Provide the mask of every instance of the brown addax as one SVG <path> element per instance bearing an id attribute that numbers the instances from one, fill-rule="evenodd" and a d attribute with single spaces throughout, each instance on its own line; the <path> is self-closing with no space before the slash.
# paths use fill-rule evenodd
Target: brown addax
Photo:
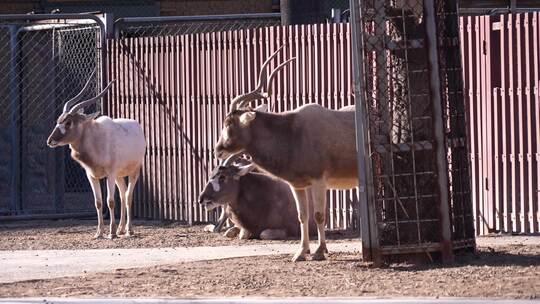
<path id="1" fill-rule="evenodd" d="M 316 104 L 308 104 L 291 111 L 275 114 L 266 112 L 267 106 L 263 105 L 254 109 L 246 108 L 247 104 L 259 99 L 271 96 L 271 83 L 277 71 L 296 58 L 290 59 L 280 64 L 267 76 L 266 69 L 269 63 L 283 47 L 283 45 L 267 59 L 262 66 L 257 87 L 251 92 L 235 97 L 232 102 L 230 113 L 226 116 L 219 140 L 216 145 L 215 154 L 219 159 L 225 159 L 231 155 L 242 152 L 249 154 L 256 165 L 267 172 L 284 180 L 290 185 L 295 198 L 301 229 L 301 248 L 293 257 L 293 261 L 303 261 L 309 252 L 308 205 L 308 194 L 312 195 L 314 215 L 317 226 L 319 242 L 318 247 L 312 257 L 315 260 L 323 260 L 327 251 L 325 237 L 326 189 L 348 189 L 356 187 L 358 182 L 355 137 L 355 124 L 354 109 L 351 105 L 338 111 L 328 109 Z"/>

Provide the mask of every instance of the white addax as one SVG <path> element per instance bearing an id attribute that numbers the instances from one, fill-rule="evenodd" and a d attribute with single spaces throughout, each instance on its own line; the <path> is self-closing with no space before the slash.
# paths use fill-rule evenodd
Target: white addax
<path id="1" fill-rule="evenodd" d="M 107 200 L 111 218 L 110 223 L 109 238 L 122 234 L 129 236 L 133 235 L 131 209 L 134 188 L 139 176 L 145 153 L 146 145 L 145 138 L 141 126 L 137 121 L 129 119 L 112 119 L 107 116 L 97 117 L 100 113 L 84 114 L 84 108 L 99 101 L 105 94 L 111 86 L 112 82 L 97 96 L 82 102 L 78 102 L 89 85 L 92 75 L 80 93 L 65 104 L 63 112 L 57 120 L 57 124 L 51 133 L 47 141 L 47 145 L 52 148 L 60 146 L 69 145 L 72 158 L 78 162 L 85 170 L 93 191 L 98 218 L 98 225 L 95 238 L 102 237 L 104 225 L 102 210 L 102 198 L 99 180 L 107 177 Z M 114 204 L 115 182 L 120 192 L 121 204 L 121 215 L 118 227 L 115 233 Z M 128 184 L 126 187 L 125 177 L 128 177 Z"/>

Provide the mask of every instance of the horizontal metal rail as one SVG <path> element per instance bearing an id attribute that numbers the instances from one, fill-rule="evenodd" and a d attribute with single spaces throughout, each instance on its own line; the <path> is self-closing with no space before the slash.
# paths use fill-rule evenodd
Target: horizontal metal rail
<path id="1" fill-rule="evenodd" d="M 242 20 L 253 19 L 276 18 L 280 18 L 281 14 L 279 13 L 257 13 L 253 14 L 240 14 L 218 15 L 210 15 L 188 16 L 171 16 L 149 17 L 128 17 L 120 18 L 115 21 L 115 25 L 122 23 L 171 23 L 191 21 L 201 21 L 224 20 Z"/>

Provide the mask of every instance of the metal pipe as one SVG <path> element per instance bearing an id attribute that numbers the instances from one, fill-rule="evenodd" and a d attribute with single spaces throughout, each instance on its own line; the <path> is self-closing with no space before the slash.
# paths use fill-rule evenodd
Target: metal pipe
<path id="1" fill-rule="evenodd" d="M 380 264 L 381 260 L 379 246 L 373 195 L 373 183 L 371 179 L 371 162 L 369 155 L 368 135 L 366 131 L 366 102 L 364 78 L 364 58 L 362 20 L 361 5 L 359 0 L 350 0 L 353 50 L 354 92 L 355 100 L 355 118 L 356 132 L 357 162 L 359 182 L 359 206 L 360 204 L 359 220 L 361 229 L 362 247 L 363 258 L 367 261 L 372 261 L 376 264 Z"/>
<path id="2" fill-rule="evenodd" d="M 10 52 L 11 56 L 10 65 L 10 96 L 12 108 L 10 111 L 10 120 L 11 154 L 10 169 L 11 173 L 10 180 L 10 193 L 11 199 L 10 204 L 12 210 L 17 212 L 22 208 L 20 195 L 21 191 L 20 184 L 21 180 L 20 147 L 20 131 L 18 123 L 18 114 L 20 110 L 19 106 L 21 101 L 19 83 L 19 73 L 18 64 L 20 53 L 20 47 L 18 41 L 18 26 L 14 25 L 9 27 L 10 35 Z"/>
<path id="3" fill-rule="evenodd" d="M 440 70 L 438 58 L 437 37 L 436 28 L 437 30 L 435 6 L 434 0 L 424 0 L 424 12 L 426 19 L 426 44 L 428 51 L 428 55 L 430 78 L 430 88 L 433 111 L 434 130 L 436 145 L 436 156 L 440 209 L 441 244 L 442 258 L 445 263 L 453 260 L 451 245 L 451 231 L 449 198 L 448 179 L 448 169 L 445 144 L 443 118 L 443 114 L 441 94 Z"/>
<path id="4" fill-rule="evenodd" d="M 539 7 L 521 8 L 517 8 L 511 9 L 507 7 L 501 8 L 489 8 L 459 7 L 459 16 L 474 15 L 491 15 L 511 13 L 524 13 L 535 12 L 540 10 L 540 5 Z"/>
<path id="5" fill-rule="evenodd" d="M 187 16 L 171 16 L 149 17 L 128 17 L 120 18 L 115 21 L 115 25 L 121 23 L 173 23 L 185 21 L 203 21 L 226 20 L 238 20 L 253 19 L 276 18 L 280 18 L 282 14 L 278 13 L 256 13 L 252 14 L 240 14 L 218 15 L 209 15 Z"/>
<path id="6" fill-rule="evenodd" d="M 27 220 L 54 220 L 58 219 L 79 218 L 96 218 L 96 212 L 73 212 L 75 213 L 52 214 L 36 214 L 20 215 L 16 215 L 0 216 L 0 222 L 14 221 Z"/>

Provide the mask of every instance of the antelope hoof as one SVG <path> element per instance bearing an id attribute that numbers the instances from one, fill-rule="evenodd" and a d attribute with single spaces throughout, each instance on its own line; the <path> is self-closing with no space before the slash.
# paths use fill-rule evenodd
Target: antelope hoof
<path id="1" fill-rule="evenodd" d="M 307 250 L 302 248 L 295 254 L 291 260 L 293 262 L 297 262 L 304 261 L 306 260 L 306 256 L 308 249 Z"/>
<path id="2" fill-rule="evenodd" d="M 217 229 L 216 228 L 215 225 L 211 224 L 206 225 L 203 230 L 203 231 L 208 232 L 219 232 L 215 230 Z"/>
<path id="3" fill-rule="evenodd" d="M 251 232 L 248 231 L 244 229 L 241 229 L 238 237 L 240 238 L 238 239 L 245 240 L 250 239 L 251 235 Z"/>
<path id="4" fill-rule="evenodd" d="M 126 232 L 125 227 L 120 226 L 116 231 L 116 235 L 118 235 L 118 236 L 126 234 Z"/>
<path id="5" fill-rule="evenodd" d="M 134 236 L 134 232 L 131 230 L 127 230 L 125 234 L 126 239 L 127 238 L 130 238 Z"/>
<path id="6" fill-rule="evenodd" d="M 321 261 L 326 260 L 326 258 L 324 254 L 326 252 L 328 252 L 326 248 L 326 246 L 320 246 L 313 255 L 312 258 L 313 260 L 317 261 Z"/>
<path id="7" fill-rule="evenodd" d="M 236 227 L 232 227 L 228 229 L 224 234 L 225 237 L 232 238 L 237 237 L 240 232 L 240 228 Z"/>
<path id="8" fill-rule="evenodd" d="M 98 227 L 96 232 L 93 237 L 95 239 L 97 239 L 102 238 L 103 234 L 103 229 L 102 227 Z"/>
<path id="9" fill-rule="evenodd" d="M 117 237 L 117 235 L 112 233 L 111 233 L 106 237 L 111 240 Z"/>

